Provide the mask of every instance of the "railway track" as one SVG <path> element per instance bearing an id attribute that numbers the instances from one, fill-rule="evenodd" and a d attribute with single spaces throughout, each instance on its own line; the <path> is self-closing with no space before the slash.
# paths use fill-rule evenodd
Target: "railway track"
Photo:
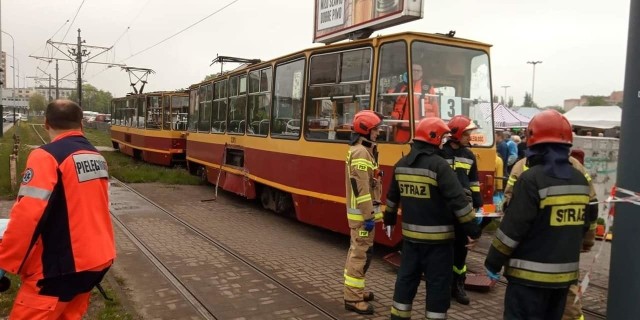
<path id="1" fill-rule="evenodd" d="M 221 242 L 213 238 L 193 225 L 157 204 L 126 184 L 112 177 L 112 183 L 123 188 L 141 198 L 156 209 L 161 213 L 173 220 L 218 250 L 223 251 L 227 258 L 238 264 L 243 265 L 267 280 L 274 283 L 288 294 L 291 299 L 297 299 L 301 303 L 316 311 L 317 315 L 322 316 L 327 319 L 341 319 L 341 318 L 296 290 L 291 286 L 283 282 L 259 265 L 250 261 Z M 216 307 L 204 302 L 202 295 L 197 292 L 190 285 L 185 283 L 181 278 L 168 267 L 150 245 L 139 236 L 117 215 L 112 212 L 112 216 L 115 224 L 123 230 L 126 235 L 140 250 L 160 271 L 176 288 L 204 319 L 223 319 L 217 315 Z"/>
<path id="2" fill-rule="evenodd" d="M 589 289 L 582 300 L 587 300 L 591 295 L 594 295 L 594 290 L 600 291 L 595 294 L 598 295 L 604 295 L 606 298 L 608 289 L 609 288 L 595 284 L 589 284 Z M 583 307 L 582 309 L 583 313 L 597 319 L 606 319 L 606 313 L 596 310 L 590 308 L 584 307 L 585 303 L 583 302 Z M 485 258 L 488 252 L 489 251 L 476 249 L 475 248 L 468 251 L 471 252 L 476 253 Z M 506 286 L 508 282 L 503 277 L 495 283 L 504 286 Z M 478 273 L 477 270 L 469 270 Z"/>

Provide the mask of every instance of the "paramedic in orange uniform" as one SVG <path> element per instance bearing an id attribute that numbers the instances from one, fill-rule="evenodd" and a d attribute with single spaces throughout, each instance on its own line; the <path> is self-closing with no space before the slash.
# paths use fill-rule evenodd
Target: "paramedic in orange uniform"
<path id="1" fill-rule="evenodd" d="M 437 98 L 429 95 L 435 95 L 435 91 L 433 87 L 427 84 L 423 84 L 423 70 L 421 65 L 413 63 L 412 67 L 414 102 L 414 121 L 418 121 L 423 118 L 428 117 L 439 117 L 439 108 Z M 391 114 L 392 118 L 400 120 L 406 120 L 406 122 L 398 124 L 396 128 L 395 141 L 401 143 L 408 142 L 411 136 L 409 123 L 410 119 L 409 106 L 407 96 L 399 96 L 396 100 L 393 110 Z M 395 92 L 408 92 L 407 83 L 402 83 L 396 88 Z M 420 103 L 421 99 L 423 102 L 422 107 Z"/>
<path id="2" fill-rule="evenodd" d="M 9 319 L 27 319 L 31 320 L 48 319 L 81 319 L 88 307 L 91 289 L 100 282 L 115 258 L 114 234 L 109 212 L 108 185 L 108 174 L 106 161 L 82 134 L 82 109 L 74 102 L 67 100 L 56 100 L 47 106 L 45 117 L 45 127 L 52 141 L 32 151 L 28 157 L 17 199 L 11 210 L 9 223 L 0 245 L 0 269 L 20 276 L 22 284 L 18 292 Z"/>

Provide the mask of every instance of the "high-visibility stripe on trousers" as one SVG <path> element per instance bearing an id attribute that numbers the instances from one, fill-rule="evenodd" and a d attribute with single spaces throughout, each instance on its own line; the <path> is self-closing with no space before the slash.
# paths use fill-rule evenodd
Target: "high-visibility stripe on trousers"
<path id="1" fill-rule="evenodd" d="M 446 313 L 450 306 L 453 256 L 453 247 L 451 243 L 441 244 L 434 244 L 418 243 L 406 240 L 403 242 L 401 264 L 397 275 L 391 312 L 391 319 L 409 319 L 411 315 L 412 304 L 421 281 L 421 277 L 424 273 L 427 284 L 426 319 L 446 319 Z"/>
<path id="2" fill-rule="evenodd" d="M 356 228 L 352 228 L 350 233 L 351 237 L 351 241 L 344 269 L 344 301 L 363 301 L 365 285 L 365 275 L 371 261 L 373 241 L 375 234 L 375 229 L 369 232 Z"/>

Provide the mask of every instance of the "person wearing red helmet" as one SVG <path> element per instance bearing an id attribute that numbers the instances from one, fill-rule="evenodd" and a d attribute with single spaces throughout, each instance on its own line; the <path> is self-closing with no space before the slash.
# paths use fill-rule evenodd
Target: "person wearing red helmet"
<path id="1" fill-rule="evenodd" d="M 381 189 L 382 184 L 377 161 L 378 156 L 376 142 L 379 132 L 379 127 L 383 119 L 382 115 L 370 110 L 362 110 L 355 114 L 353 122 L 353 132 L 347 157 L 345 173 L 347 218 L 350 230 L 351 240 L 344 271 L 344 293 L 345 309 L 361 314 L 373 314 L 374 310 L 370 303 L 374 298 L 374 293 L 365 291 L 365 274 L 371 262 L 373 241 L 375 234 L 375 222 L 382 220 L 382 213 L 380 209 Z"/>
<path id="2" fill-rule="evenodd" d="M 577 283 L 579 270 L 579 258 L 584 234 L 589 230 L 593 207 L 589 205 L 591 191 L 587 178 L 568 160 L 573 138 L 570 123 L 563 115 L 554 110 L 545 110 L 535 116 L 529 123 L 527 133 L 527 170 L 521 173 L 513 186 L 513 191 L 500 226 L 493 241 L 485 262 L 487 274 L 492 279 L 499 279 L 499 273 L 505 265 L 504 273 L 509 282 L 505 293 L 504 319 L 541 319 L 558 320 L 562 318 L 570 286 Z"/>
<path id="3" fill-rule="evenodd" d="M 392 226 L 396 225 L 398 208 L 402 206 L 402 233 L 403 237 L 402 258 L 396 281 L 390 319 L 410 319 L 413 302 L 423 274 L 427 283 L 426 319 L 446 319 L 450 304 L 453 259 L 454 225 L 458 221 L 469 237 L 469 246 L 473 245 L 480 234 L 479 226 L 475 222 L 475 214 L 459 181 L 447 162 L 439 153 L 444 137 L 450 130 L 444 121 L 438 118 L 425 118 L 418 123 L 410 152 L 396 163 L 387 199 L 384 220 L 385 225 Z"/>
<path id="4" fill-rule="evenodd" d="M 476 158 L 472 151 L 468 148 L 471 132 L 478 128 L 469 117 L 462 115 L 456 115 L 450 119 L 447 125 L 451 131 L 451 135 L 448 141 L 443 146 L 441 153 L 454 171 L 459 181 L 467 194 L 471 199 L 472 205 L 475 210 L 481 208 L 483 204 L 480 192 L 480 188 Z M 455 235 L 454 250 L 453 278 L 452 283 L 452 297 L 459 303 L 466 305 L 470 304 L 470 300 L 466 293 L 464 288 L 466 276 L 467 238 L 466 233 L 456 225 Z"/>

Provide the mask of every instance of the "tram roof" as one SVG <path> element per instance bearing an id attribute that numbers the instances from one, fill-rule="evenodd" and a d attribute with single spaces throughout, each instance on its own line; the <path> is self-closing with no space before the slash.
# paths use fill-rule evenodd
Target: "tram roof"
<path id="1" fill-rule="evenodd" d="M 410 31 L 386 35 L 380 35 L 364 39 L 349 41 L 343 41 L 321 46 L 307 48 L 285 55 L 257 63 L 253 64 L 245 64 L 229 71 L 225 71 L 216 77 L 201 81 L 190 85 L 189 89 L 195 88 L 207 83 L 219 81 L 220 79 L 232 75 L 242 74 L 248 70 L 255 70 L 271 66 L 274 62 L 286 60 L 291 58 L 300 57 L 313 53 L 321 53 L 326 51 L 330 51 L 341 48 L 347 48 L 365 44 L 374 44 L 381 41 L 405 40 L 408 38 L 426 38 L 439 43 L 446 43 L 452 45 L 460 45 L 458 46 L 481 48 L 487 50 L 493 45 L 469 39 L 453 37 L 445 34 L 437 34 Z"/>
<path id="2" fill-rule="evenodd" d="M 138 94 L 130 93 L 123 97 L 115 97 L 111 100 L 117 100 L 130 98 L 134 97 L 151 96 L 173 95 L 177 95 L 188 96 L 188 90 L 186 89 L 179 89 L 181 90 L 169 91 L 156 91 L 140 93 Z"/>

